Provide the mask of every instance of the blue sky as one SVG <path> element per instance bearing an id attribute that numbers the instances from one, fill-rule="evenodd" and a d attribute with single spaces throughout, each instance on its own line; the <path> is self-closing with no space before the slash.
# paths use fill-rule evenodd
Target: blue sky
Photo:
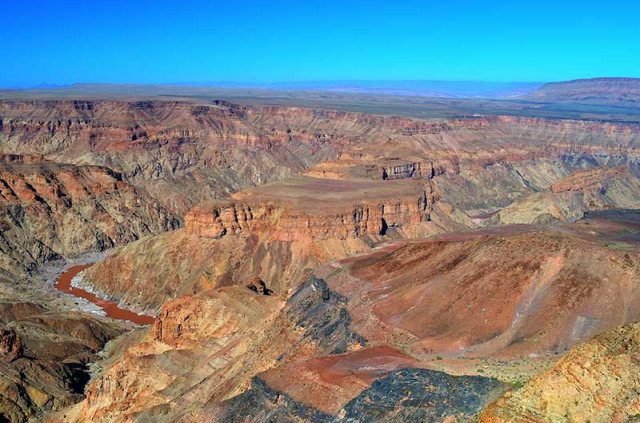
<path id="1" fill-rule="evenodd" d="M 326 1 L 302 0 L 243 1 L 49 0 L 1 0 L 0 5 L 0 39 L 1 43 L 0 86 L 30 86 L 44 82 L 62 84 L 78 82 L 155 83 L 223 81 L 264 82 L 326 80 L 417 80 L 548 81 L 600 76 L 640 77 L 640 1 L 605 1 L 478 1 L 462 0 L 420 1 Z"/>

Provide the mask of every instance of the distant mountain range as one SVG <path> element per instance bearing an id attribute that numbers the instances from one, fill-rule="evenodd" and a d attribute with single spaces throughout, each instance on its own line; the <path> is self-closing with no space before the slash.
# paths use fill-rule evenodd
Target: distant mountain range
<path id="1" fill-rule="evenodd" d="M 367 81 L 338 80 L 334 81 L 304 81 L 264 83 L 218 81 L 214 82 L 193 82 L 166 84 L 141 84 L 79 83 L 67 85 L 40 84 L 28 90 L 45 90 L 60 91 L 65 93 L 77 91 L 97 93 L 123 94 L 126 90 L 131 94 L 149 94 L 153 91 L 172 91 L 183 94 L 186 90 L 212 88 L 281 91 L 317 91 L 341 93 L 373 94 L 420 97 L 451 98 L 481 98 L 494 99 L 509 98 L 526 95 L 542 86 L 543 82 L 497 82 L 475 81 L 437 81 L 417 80 L 395 81 Z"/>
<path id="2" fill-rule="evenodd" d="M 112 99 L 169 98 L 203 102 L 221 99 L 243 103 L 349 110 L 381 114 L 427 118 L 469 116 L 478 114 L 531 116 L 555 118 L 591 119 L 640 122 L 640 78 L 595 78 L 553 83 L 517 83 L 446 81 L 330 81 L 275 83 L 270 84 L 225 82 L 165 84 L 125 84 L 81 83 L 64 86 L 43 85 L 29 89 L 0 89 L 0 99 Z"/>
<path id="3" fill-rule="evenodd" d="M 253 88 L 275 90 L 295 90 L 326 91 L 348 93 L 362 93 L 409 96 L 448 98 L 508 98 L 529 94 L 544 84 L 540 82 L 498 82 L 476 81 L 440 81 L 418 80 L 392 81 L 388 80 L 374 81 L 341 81 L 319 81 L 268 83 L 211 82 L 204 85 L 229 88 Z"/>
<path id="4" fill-rule="evenodd" d="M 525 95 L 521 98 L 533 101 L 552 102 L 562 102 L 584 104 L 591 104 L 619 106 L 640 106 L 640 78 L 595 78 L 591 79 L 581 79 L 563 82 L 556 82 L 546 84 L 536 90 Z"/>

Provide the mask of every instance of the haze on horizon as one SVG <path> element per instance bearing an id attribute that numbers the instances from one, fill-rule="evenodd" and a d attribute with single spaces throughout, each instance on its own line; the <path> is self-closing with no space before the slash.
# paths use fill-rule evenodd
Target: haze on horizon
<path id="1" fill-rule="evenodd" d="M 543 82 L 604 76 L 640 77 L 640 57 L 637 53 L 640 37 L 637 18 L 640 14 L 640 3 L 629 1 L 541 1 L 527 4 L 511 2 L 458 0 L 447 2 L 408 1 L 392 3 L 381 1 L 318 1 L 298 2 L 290 0 L 229 2 L 192 0 L 157 2 L 146 0 L 81 1 L 7 0 L 3 5 L 4 22 L 0 29 L 0 37 L 3 41 L 3 69 L 0 73 L 0 88 L 32 87 L 43 83 L 64 85 L 81 82 L 104 83 L 180 83 L 203 84 L 219 81 L 230 83 L 264 83 L 306 81 L 454 81 Z"/>

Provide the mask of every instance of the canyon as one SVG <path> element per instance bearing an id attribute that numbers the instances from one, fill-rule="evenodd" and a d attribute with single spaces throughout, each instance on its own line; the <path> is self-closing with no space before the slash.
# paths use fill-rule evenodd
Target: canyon
<path id="1" fill-rule="evenodd" d="M 3 310 L 0 314 L 0 420 L 55 422 L 374 422 L 631 421 L 638 413 L 636 369 L 640 296 L 637 286 L 640 264 L 640 123 L 496 115 L 419 119 L 322 108 L 239 103 L 223 100 L 149 98 L 145 99 L 13 99 L 0 101 L 0 271 Z M 101 300 L 144 319 L 130 322 L 96 308 Z M 81 273 L 62 291 L 55 289 L 54 280 L 70 269 Z"/>

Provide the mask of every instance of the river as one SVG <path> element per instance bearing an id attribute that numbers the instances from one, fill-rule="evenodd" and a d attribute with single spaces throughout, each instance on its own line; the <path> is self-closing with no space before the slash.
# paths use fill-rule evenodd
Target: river
<path id="1" fill-rule="evenodd" d="M 120 308 L 115 302 L 103 299 L 90 292 L 77 287 L 72 287 L 72 279 L 82 271 L 91 266 L 92 265 L 79 265 L 71 267 L 57 277 L 55 287 L 60 291 L 87 300 L 101 308 L 107 316 L 116 319 L 127 320 L 140 325 L 145 325 L 152 324 L 156 320 L 152 317 L 135 313 L 131 311 Z"/>

